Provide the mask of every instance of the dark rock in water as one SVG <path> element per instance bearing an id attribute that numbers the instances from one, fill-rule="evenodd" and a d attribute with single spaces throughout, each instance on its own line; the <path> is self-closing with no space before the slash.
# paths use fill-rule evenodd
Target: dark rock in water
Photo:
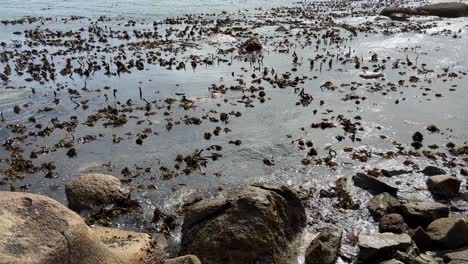
<path id="1" fill-rule="evenodd" d="M 359 204 L 354 201 L 352 197 L 349 185 L 349 182 L 347 177 L 340 177 L 335 183 L 336 185 L 334 191 L 335 189 L 335 195 L 337 196 L 338 202 L 337 206 L 340 208 L 348 210 L 349 209 L 359 209 Z"/>
<path id="2" fill-rule="evenodd" d="M 438 168 L 434 166 L 427 166 L 420 172 L 427 176 L 443 175 L 446 174 L 446 171 L 442 169 Z"/>
<path id="3" fill-rule="evenodd" d="M 370 199 L 367 205 L 367 207 L 371 214 L 376 220 L 380 219 L 383 215 L 390 213 L 394 213 L 397 212 L 401 204 L 400 203 L 397 199 L 388 193 L 384 192 L 384 193 L 379 194 Z"/>
<path id="4" fill-rule="evenodd" d="M 460 190 L 461 181 L 455 177 L 447 175 L 440 175 L 436 176 L 428 177 L 427 184 L 428 188 L 433 195 L 439 197 L 446 198 L 450 198 L 454 197 L 458 195 Z"/>
<path id="5" fill-rule="evenodd" d="M 201 201 L 190 207 L 184 219 L 182 230 L 182 237 L 181 254 L 194 254 L 205 264 L 218 263 L 282 263 L 278 261 L 286 251 L 291 242 L 306 224 L 305 210 L 299 197 L 294 191 L 287 187 L 246 186 L 242 188 L 222 193 L 215 197 Z"/>
<path id="6" fill-rule="evenodd" d="M 407 229 L 407 225 L 404 221 L 404 218 L 399 214 L 394 214 L 396 213 L 392 214 L 389 214 L 385 215 L 380 219 L 379 226 L 379 232 L 383 233 L 388 232 L 394 233 L 398 234 L 405 233 Z"/>
<path id="7" fill-rule="evenodd" d="M 261 51 L 262 49 L 262 45 L 257 37 L 252 37 L 246 41 L 240 46 L 241 50 L 247 53 L 255 52 L 257 51 Z"/>
<path id="8" fill-rule="evenodd" d="M 430 238 L 424 230 L 423 228 L 419 227 L 417 228 L 411 232 L 411 237 L 420 250 L 425 251 L 433 249 L 433 245 L 431 240 Z"/>
<path id="9" fill-rule="evenodd" d="M 425 227 L 435 220 L 441 218 L 447 217 L 449 214 L 449 209 L 446 205 L 438 203 L 432 202 L 416 202 L 414 203 L 408 203 L 401 206 L 399 211 L 401 215 L 405 218 L 405 221 L 408 225 L 416 227 L 418 226 Z"/>
<path id="10" fill-rule="evenodd" d="M 423 133 L 417 132 L 415 132 L 412 137 L 413 141 L 416 142 L 422 142 L 424 138 L 422 134 Z"/>
<path id="11" fill-rule="evenodd" d="M 451 17 L 449 18 L 468 16 L 468 5 L 463 3 L 455 2 L 449 2 L 445 3 L 441 3 L 433 4 L 416 8 L 417 11 L 427 14 L 427 15 L 443 17 Z"/>
<path id="12" fill-rule="evenodd" d="M 421 142 L 415 142 L 417 141 L 413 142 L 412 141 L 411 146 L 412 146 L 417 150 L 421 148 L 423 147 L 421 146 L 423 146 Z"/>
<path id="13" fill-rule="evenodd" d="M 404 170 L 388 170 L 382 169 L 381 171 L 384 176 L 387 177 L 399 176 L 400 175 L 412 173 L 412 171 Z"/>
<path id="14" fill-rule="evenodd" d="M 435 125 L 431 125 L 427 127 L 427 130 L 430 132 L 435 133 L 440 131 L 439 128 L 438 129 Z"/>
<path id="15" fill-rule="evenodd" d="M 289 30 L 283 26 L 279 26 L 275 31 L 280 32 L 288 32 Z"/>
<path id="16" fill-rule="evenodd" d="M 311 243 L 306 251 L 305 258 L 305 264 L 335 264 L 337 259 L 340 247 L 341 247 L 342 231 L 328 229 L 321 232 Z"/>
<path id="17" fill-rule="evenodd" d="M 398 250 L 405 251 L 409 250 L 413 243 L 409 235 L 405 234 L 381 233 L 366 235 L 359 235 L 359 239 L 358 243 L 360 251 L 358 257 L 363 263 L 378 263 L 377 260 L 383 260 L 387 259 L 392 258 L 393 254 Z"/>
<path id="18" fill-rule="evenodd" d="M 439 249 L 456 249 L 468 245 L 468 224 L 461 218 L 441 218 L 434 221 L 427 227 L 426 232 L 431 239 L 435 246 Z"/>
<path id="19" fill-rule="evenodd" d="M 391 183 L 388 183 L 375 177 L 362 173 L 357 173 L 353 178 L 354 185 L 361 188 L 365 189 L 373 193 L 379 194 L 380 193 L 386 192 L 392 195 L 396 195 L 397 191 L 398 193 L 398 187 Z"/>

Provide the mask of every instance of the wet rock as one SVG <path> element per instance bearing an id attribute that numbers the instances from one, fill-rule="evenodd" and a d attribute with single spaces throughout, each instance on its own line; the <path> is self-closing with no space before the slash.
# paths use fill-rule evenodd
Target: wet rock
<path id="1" fill-rule="evenodd" d="M 429 125 L 427 128 L 428 131 L 432 133 L 435 133 L 440 131 L 439 128 L 438 128 L 434 125 Z"/>
<path id="2" fill-rule="evenodd" d="M 0 258 L 2 263 L 21 263 L 25 264 L 32 263 L 63 264 L 63 263 L 76 264 L 86 263 L 95 264 L 124 264 L 121 260 L 116 256 L 100 241 L 95 237 L 80 216 L 56 201 L 44 196 L 26 193 L 0 192 L 0 231 L 2 235 L 0 239 Z"/>
<path id="3" fill-rule="evenodd" d="M 421 132 L 415 132 L 412 137 L 413 141 L 416 142 L 422 142 L 423 140 L 423 136 Z"/>
<path id="4" fill-rule="evenodd" d="M 433 16 L 446 17 L 459 17 L 468 16 L 468 5 L 467 5 L 463 3 L 451 2 L 447 2 L 449 3 L 440 3 L 428 5 L 416 8 L 416 10 L 422 13 Z"/>
<path id="5" fill-rule="evenodd" d="M 457 196 L 460 190 L 461 181 L 455 177 L 447 175 L 437 175 L 439 176 L 434 176 L 430 177 L 427 181 L 427 185 L 430 192 L 435 196 L 440 197 L 449 198 Z"/>
<path id="6" fill-rule="evenodd" d="M 366 235 L 359 235 L 358 246 L 359 244 L 359 253 L 358 258 L 365 263 L 372 263 L 372 261 L 387 259 L 391 258 L 395 251 L 400 250 L 405 251 L 409 249 L 412 245 L 412 241 L 408 234 L 379 233 L 376 234 Z"/>
<path id="7" fill-rule="evenodd" d="M 393 213 L 395 214 L 389 214 L 385 215 L 380 219 L 379 224 L 379 232 L 383 233 L 387 232 L 394 233 L 398 234 L 405 233 L 407 229 L 407 226 L 405 222 L 404 223 L 404 218 L 399 214 Z"/>
<path id="8" fill-rule="evenodd" d="M 417 228 L 411 232 L 411 237 L 420 250 L 424 251 L 429 250 L 433 248 L 433 246 L 432 242 L 430 238 L 424 230 L 423 228 L 419 227 Z"/>
<path id="9" fill-rule="evenodd" d="M 165 260 L 164 264 L 202 264 L 200 260 L 196 256 L 192 255 L 185 255 L 187 256 L 183 256 L 171 259 Z"/>
<path id="10" fill-rule="evenodd" d="M 427 166 L 420 172 L 427 176 L 431 176 L 442 175 L 446 174 L 446 171 L 442 169 L 438 168 L 434 166 Z"/>
<path id="11" fill-rule="evenodd" d="M 354 176 L 353 177 L 353 181 L 355 186 L 365 189 L 373 193 L 379 194 L 380 193 L 386 192 L 392 195 L 396 195 L 398 188 L 394 184 L 385 182 L 384 180 L 381 180 L 375 177 L 362 173 L 359 173 Z"/>
<path id="12" fill-rule="evenodd" d="M 286 27 L 282 26 L 280 26 L 274 31 L 281 32 L 288 32 L 289 31 Z"/>
<path id="13" fill-rule="evenodd" d="M 114 176 L 102 174 L 86 174 L 78 177 L 69 182 L 65 187 L 65 191 L 69 204 L 70 208 L 77 211 L 91 209 L 105 205 L 119 203 L 129 199 L 130 192 L 122 187 L 120 180 Z"/>
<path id="14" fill-rule="evenodd" d="M 459 218 L 441 218 L 434 221 L 427 227 L 426 232 L 431 239 L 435 246 L 440 249 L 456 249 L 468 245 L 468 225 L 463 219 Z"/>
<path id="15" fill-rule="evenodd" d="M 412 203 L 403 204 L 400 208 L 400 214 L 404 217 L 407 224 L 411 226 L 418 226 L 425 227 L 435 220 L 441 218 L 447 217 L 449 214 L 449 209 L 446 205 L 438 203 L 432 202 L 416 202 Z"/>
<path id="16" fill-rule="evenodd" d="M 305 264 L 335 264 L 338 257 L 339 250 L 341 246 L 342 231 L 328 229 L 321 232 L 311 243 L 306 251 L 305 258 Z"/>
<path id="17" fill-rule="evenodd" d="M 255 52 L 263 50 L 262 49 L 262 45 L 260 41 L 257 37 L 251 37 L 240 46 L 241 50 L 247 53 Z"/>
<path id="18" fill-rule="evenodd" d="M 246 186 L 242 188 L 222 193 L 215 197 L 198 202 L 188 209 L 182 229 L 182 237 L 181 254 L 193 254 L 199 257 L 203 264 L 218 263 L 282 263 L 278 260 L 284 254 L 291 242 L 305 225 L 305 212 L 301 201 L 296 193 L 287 187 Z"/>
<path id="19" fill-rule="evenodd" d="M 377 220 L 381 218 L 384 215 L 388 213 L 393 213 L 397 212 L 401 204 L 397 199 L 388 193 L 384 192 L 384 193 L 379 194 L 370 199 L 367 205 L 367 207 L 373 217 Z"/>
<path id="20" fill-rule="evenodd" d="M 406 264 L 400 261 L 395 259 L 390 259 L 392 260 L 389 260 L 385 261 L 379 263 L 381 264 Z"/>
<path id="21" fill-rule="evenodd" d="M 163 263 L 162 251 L 151 237 L 151 236 L 147 234 L 102 227 L 96 227 L 91 229 L 92 233 L 115 255 L 125 263 L 145 264 L 150 263 Z"/>
<path id="22" fill-rule="evenodd" d="M 348 210 L 349 209 L 359 209 L 359 203 L 358 205 L 355 201 L 354 202 L 352 197 L 348 179 L 347 177 L 340 177 L 335 183 L 335 189 L 334 187 L 335 194 L 338 200 L 337 207 Z"/>

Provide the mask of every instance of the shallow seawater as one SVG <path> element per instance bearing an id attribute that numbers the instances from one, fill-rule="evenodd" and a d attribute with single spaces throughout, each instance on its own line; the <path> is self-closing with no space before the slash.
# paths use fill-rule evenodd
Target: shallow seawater
<path id="1" fill-rule="evenodd" d="M 256 182 L 279 182 L 300 189 L 306 199 L 309 220 L 313 230 L 332 224 L 340 225 L 350 235 L 377 229 L 364 207 L 371 195 L 364 190 L 352 188 L 353 196 L 363 210 L 341 210 L 334 207 L 335 200 L 320 197 L 320 190 L 329 190 L 340 176 L 350 177 L 357 172 L 372 170 L 409 170 L 413 172 L 387 179 L 400 186 L 399 194 L 404 200 L 431 199 L 419 169 L 430 164 L 441 166 L 452 161 L 460 165 L 444 168 L 457 176 L 466 162 L 462 157 L 449 157 L 432 160 L 421 155 L 388 157 L 388 151 L 397 152 L 399 146 L 410 150 L 413 132 L 420 131 L 424 134 L 424 150 L 436 143 L 440 151 L 446 153 L 445 143 L 452 142 L 457 146 L 465 146 L 468 139 L 467 94 L 468 44 L 468 18 L 445 19 L 429 18 L 400 22 L 380 20 L 374 15 L 345 14 L 333 18 L 334 22 L 365 28 L 355 36 L 339 27 L 316 26 L 317 17 L 301 17 L 275 16 L 277 10 L 268 13 L 269 8 L 283 5 L 301 8 L 305 4 L 286 1 L 163 1 L 102 1 L 84 5 L 82 1 L 28 1 L 31 8 L 20 10 L 21 1 L 1 2 L 0 20 L 17 19 L 26 15 L 45 17 L 32 23 L 0 25 L 0 41 L 7 44 L 0 51 L 4 56 L 0 66 L 2 73 L 8 63 L 13 70 L 17 61 L 5 55 L 36 50 L 55 63 L 58 72 L 66 66 L 66 58 L 71 59 L 76 70 L 92 60 L 103 67 L 87 77 L 76 74 L 58 75 L 55 81 L 27 81 L 27 70 L 23 76 L 14 75 L 0 87 L 0 110 L 4 119 L 0 128 L 0 139 L 22 148 L 26 158 L 33 152 L 41 153 L 32 162 L 37 166 L 46 163 L 53 163 L 52 177 L 45 177 L 46 169 L 4 181 L 0 190 L 16 189 L 47 195 L 66 204 L 64 185 L 79 174 L 98 172 L 122 177 L 142 207 L 144 219 L 149 221 L 155 208 L 175 214 L 182 205 L 220 190 Z M 153 24 L 167 17 L 181 17 L 186 13 L 217 13 L 213 15 L 200 15 L 199 19 L 207 23 L 228 18 L 235 20 L 235 26 L 248 29 L 239 34 L 203 33 L 189 37 L 173 36 L 194 24 Z M 53 32 L 80 32 L 80 39 L 87 39 L 88 50 L 79 51 L 64 45 L 29 46 L 25 30 L 40 29 L 42 34 Z M 187 175 L 180 170 L 177 177 L 163 180 L 162 166 L 173 169 L 178 154 L 185 156 L 201 150 L 208 163 Z M 78 120 L 76 129 L 54 129 L 48 136 L 31 136 L 23 139 L 6 125 L 20 124 L 37 133 L 54 120 L 69 121 L 73 115 Z M 122 112 L 127 108 L 125 125 L 104 126 L 107 116 L 89 126 L 85 124 L 90 116 L 108 105 Z M 258 57 L 239 56 L 236 51 L 224 54 L 220 50 L 237 49 L 246 37 L 256 33 L 262 38 L 263 50 Z M 144 69 L 117 74 L 115 62 L 143 59 Z M 301 140 L 312 142 L 321 164 L 302 165 L 308 150 L 299 148 Z M 113 223 L 124 228 L 145 230 L 146 225 L 123 217 Z M 185 69 L 148 62 L 154 51 L 156 58 L 186 63 Z M 296 80 L 295 86 L 280 87 L 267 81 L 280 78 Z M 358 76 L 364 72 L 383 72 L 384 79 L 364 79 Z M 60 146 L 64 142 L 72 142 L 78 156 L 71 158 L 66 155 L 69 148 Z M 308 105 L 300 105 L 300 90 L 314 98 Z M 342 128 L 347 119 L 359 128 L 354 134 Z M 158 33 L 154 38 L 137 38 L 134 31 Z M 335 127 L 323 129 L 310 127 L 324 121 L 333 123 Z M 5 146 L 0 149 L 0 159 L 8 159 L 12 153 Z M 186 97 L 195 105 L 187 110 L 178 105 Z M 243 88 L 217 92 L 212 85 Z M 219 135 L 206 140 L 203 134 L 215 132 L 217 126 L 221 128 Z M 440 129 L 440 133 L 429 133 L 425 128 L 433 123 Z M 158 40 L 158 45 L 147 48 L 142 40 Z M 462 209 L 468 209 L 465 201 L 459 199 L 452 202 Z M 226 122 L 220 120 L 220 113 L 241 113 L 230 116 Z M 422 29 L 401 32 L 407 23 Z M 2 174 L 8 173 L 8 162 L 3 162 L 0 166 Z M 141 145 L 134 142 L 139 133 L 146 136 Z M 289 32 L 275 31 L 280 24 L 288 28 Z M 41 55 L 34 55 L 31 63 L 41 62 Z M 201 124 L 195 126 L 189 117 L 201 120 Z M 128 39 L 120 38 L 124 31 L 131 32 Z M 259 87 L 265 92 L 264 103 L 259 95 Z M 77 40 L 72 35 L 54 39 Z M 409 82 L 410 76 L 418 76 L 419 82 Z M 22 106 L 19 114 L 14 113 L 14 105 Z M 368 70 L 354 67 L 356 60 Z M 75 19 L 61 19 L 70 15 L 83 16 Z M 213 153 L 222 154 L 217 160 L 211 160 Z M 110 74 L 105 74 L 105 64 L 110 65 Z M 90 135 L 95 138 L 88 142 L 82 139 Z M 212 149 L 214 145 L 223 147 L 219 152 Z M 172 105 L 165 102 L 167 98 L 175 99 Z M 274 166 L 265 165 L 265 159 L 273 162 Z M 361 162 L 352 155 L 367 158 Z M 105 42 L 96 41 L 99 37 L 107 38 Z M 191 67 L 190 62 L 197 61 L 197 67 Z M 409 159 L 415 165 L 403 165 Z M 39 123 L 45 125 L 40 129 L 34 127 Z M 323 164 L 330 159 L 335 165 Z M 203 23 L 195 23 L 198 31 Z M 240 139 L 240 145 L 231 144 Z M 144 110 L 150 104 L 151 111 Z"/>

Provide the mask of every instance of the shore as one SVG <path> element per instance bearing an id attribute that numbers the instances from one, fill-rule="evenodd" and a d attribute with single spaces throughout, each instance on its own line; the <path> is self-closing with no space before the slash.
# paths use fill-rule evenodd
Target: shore
<path id="1" fill-rule="evenodd" d="M 375 2 L 331 3 L 326 2 L 306 2 L 282 7 L 181 16 L 159 20 L 148 17 L 33 17 L 2 20 L 0 64 L 1 89 L 0 98 L 2 148 L 0 152 L 1 191 L 35 193 L 50 197 L 69 207 L 84 218 L 85 225 L 108 227 L 148 234 L 161 246 L 162 259 L 183 254 L 205 254 L 186 241 L 195 234 L 183 233 L 188 211 L 220 195 L 251 186 L 279 185 L 290 190 L 301 203 L 304 220 L 278 231 L 275 223 L 268 227 L 271 236 L 279 238 L 273 251 L 267 245 L 262 250 L 275 257 L 258 263 L 284 262 L 276 252 L 299 242 L 293 261 L 306 262 L 308 250 L 319 242 L 335 249 L 334 261 L 371 263 L 379 253 L 369 241 L 380 239 L 399 244 L 384 254 L 387 259 L 395 258 L 394 252 L 402 250 L 414 261 L 422 255 L 437 259 L 445 256 L 423 252 L 446 250 L 448 246 L 426 247 L 414 238 L 414 232 L 431 233 L 430 224 L 465 229 L 468 206 L 466 178 L 468 125 L 465 107 L 468 95 L 464 89 L 467 72 L 468 21 L 466 17 L 450 18 L 419 16 L 397 19 L 378 15 L 385 5 Z M 88 208 L 72 202 L 67 188 L 79 175 L 115 175 L 117 182 L 95 184 L 99 186 L 117 186 L 126 190 L 114 199 L 89 198 L 101 201 Z M 430 215 L 419 231 L 412 209 Z M 219 259 L 198 255 L 202 262 L 217 263 Z M 373 237 L 388 232 L 398 235 L 381 238 Z M 448 249 L 457 250 L 467 245 L 463 242 Z M 277 221 L 288 223 L 290 214 Z M 417 203 L 428 203 L 421 209 Z"/>

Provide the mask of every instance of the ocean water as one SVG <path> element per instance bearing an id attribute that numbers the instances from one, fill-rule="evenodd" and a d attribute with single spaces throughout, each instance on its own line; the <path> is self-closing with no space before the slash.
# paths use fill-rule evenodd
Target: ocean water
<path id="1" fill-rule="evenodd" d="M 202 0 L 197 1 L 187 0 L 131 0 L 129 1 L 123 0 L 22 0 L 0 0 L 0 19 L 6 19 L 17 18 L 26 16 L 60 17 L 73 15 L 90 17 L 107 16 L 140 17 L 149 17 L 155 19 L 160 19 L 168 17 L 178 16 L 189 13 L 194 14 L 227 11 L 252 11 L 257 8 L 268 8 L 286 4 L 290 5 L 296 1 L 280 0 Z"/>

